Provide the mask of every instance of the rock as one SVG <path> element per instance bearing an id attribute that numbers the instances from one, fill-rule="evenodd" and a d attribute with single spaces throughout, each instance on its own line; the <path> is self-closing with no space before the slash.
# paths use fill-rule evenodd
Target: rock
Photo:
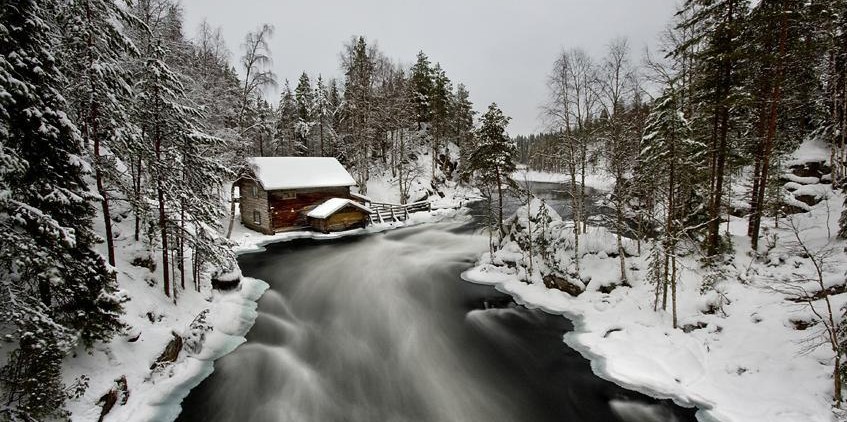
<path id="1" fill-rule="evenodd" d="M 790 166 L 791 173 L 799 177 L 813 177 L 820 178 L 823 176 L 831 173 L 831 168 L 826 165 L 824 161 L 819 161 L 815 162 L 809 162 Z"/>
<path id="2" fill-rule="evenodd" d="M 574 284 L 565 278 L 559 276 L 554 274 L 547 274 L 542 279 L 544 283 L 547 288 L 554 288 L 565 292 L 573 296 L 577 296 L 582 293 L 583 289 L 579 286 Z"/>
<path id="3" fill-rule="evenodd" d="M 111 389 L 98 400 L 97 404 L 102 404 L 102 407 L 98 422 L 102 422 L 105 417 L 112 409 L 117 402 L 118 398 L 118 393 L 115 388 Z"/>
<path id="4" fill-rule="evenodd" d="M 139 330 L 138 332 L 128 338 L 127 341 L 128 342 L 132 343 L 137 342 L 141 335 L 141 331 Z"/>
<path id="5" fill-rule="evenodd" d="M 120 405 L 124 405 L 127 403 L 129 396 L 128 384 L 126 376 L 121 376 L 119 379 L 115 380 L 115 385 L 105 394 L 98 400 L 97 404 L 102 404 L 102 407 L 98 422 L 102 422 L 105 417 L 114 407 L 120 399 Z"/>
<path id="6" fill-rule="evenodd" d="M 684 333 L 689 333 L 695 330 L 705 328 L 708 324 L 704 322 L 700 321 L 695 324 L 685 324 L 682 328 Z"/>
<path id="7" fill-rule="evenodd" d="M 792 324 L 792 325 L 795 330 L 802 331 L 807 329 L 812 326 L 816 325 L 817 323 L 816 321 L 808 320 L 810 321 L 798 319 L 792 319 L 788 321 Z"/>
<path id="8" fill-rule="evenodd" d="M 808 210 L 794 204 L 782 203 L 780 207 L 780 211 L 785 215 L 798 214 L 808 212 Z"/>
<path id="9" fill-rule="evenodd" d="M 173 337 L 161 354 L 150 368 L 152 370 L 167 363 L 171 363 L 176 361 L 183 347 L 183 341 L 182 337 L 172 331 Z"/>
<path id="10" fill-rule="evenodd" d="M 800 195 L 796 195 L 795 198 L 799 201 L 804 203 L 810 206 L 813 206 L 819 203 L 822 199 L 818 196 L 816 195 L 802 194 Z"/>
<path id="11" fill-rule="evenodd" d="M 143 268 L 147 268 L 151 272 L 155 272 L 156 266 L 156 262 L 152 257 L 148 255 L 149 256 L 137 256 L 131 261 L 131 265 Z"/>
<path id="12" fill-rule="evenodd" d="M 239 278 L 230 279 L 226 279 L 212 278 L 211 283 L 212 288 L 223 291 L 227 291 L 236 289 L 240 284 L 241 279 Z"/>

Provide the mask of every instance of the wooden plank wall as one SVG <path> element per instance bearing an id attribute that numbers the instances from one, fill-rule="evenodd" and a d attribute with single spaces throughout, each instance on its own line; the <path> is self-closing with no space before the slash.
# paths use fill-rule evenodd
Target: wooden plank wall
<path id="1" fill-rule="evenodd" d="M 320 219 L 310 218 L 311 225 L 317 229 L 324 232 L 345 230 L 357 227 L 366 227 L 368 219 L 368 214 L 358 208 L 352 206 L 348 206 L 332 214 L 328 219 Z"/>
<path id="2" fill-rule="evenodd" d="M 331 188 L 321 188 L 305 189 L 290 191 L 269 191 L 269 204 L 272 217 L 272 227 L 274 230 L 283 229 L 289 227 L 301 227 L 310 226 L 305 216 L 306 211 L 320 204 L 326 200 L 332 198 L 350 198 L 349 187 L 335 187 Z M 295 198 L 287 199 L 283 199 L 284 192 L 294 192 Z"/>

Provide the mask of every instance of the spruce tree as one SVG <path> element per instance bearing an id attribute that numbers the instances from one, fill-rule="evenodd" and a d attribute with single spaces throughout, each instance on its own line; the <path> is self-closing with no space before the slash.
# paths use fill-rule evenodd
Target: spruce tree
<path id="1" fill-rule="evenodd" d="M 435 76 L 429 60 L 426 54 L 422 51 L 419 51 L 416 62 L 410 70 L 410 76 L 416 113 L 416 118 L 418 129 L 421 129 L 422 125 L 431 121 L 431 97 L 435 82 Z"/>
<path id="2" fill-rule="evenodd" d="M 63 77 L 54 59 L 56 35 L 46 22 L 56 3 L 22 0 L 0 4 L 0 116 L 0 249 L 0 314 L 6 323 L 0 329 L 5 336 L 17 343 L 0 372 L 0 389 L 4 406 L 0 413 L 2 418 L 27 420 L 62 416 L 61 406 L 66 396 L 60 377 L 61 360 L 79 339 L 86 346 L 109 339 L 124 326 L 119 318 L 122 309 L 114 294 L 115 284 L 103 258 L 91 248 L 99 240 L 92 229 L 95 196 L 86 187 L 83 139 L 66 114 L 67 106 L 60 90 Z"/>
<path id="3" fill-rule="evenodd" d="M 126 25 L 132 23 L 134 18 L 112 1 L 98 0 L 76 0 L 63 4 L 59 16 L 63 37 L 63 51 L 62 63 L 69 82 L 67 90 L 77 125 L 90 152 L 97 190 L 100 197 L 109 265 L 115 266 L 114 236 L 112 229 L 110 190 L 117 188 L 122 197 L 132 197 L 128 184 L 123 183 L 116 167 L 120 158 L 115 155 L 122 153 L 126 156 L 126 150 L 136 147 L 140 139 L 139 131 L 130 119 L 128 109 L 131 105 L 133 94 L 128 70 L 123 64 L 138 53 L 132 41 L 123 33 L 119 23 Z"/>
<path id="4" fill-rule="evenodd" d="M 716 257 L 721 251 L 720 225 L 729 155 L 731 151 L 731 135 L 737 127 L 736 107 L 741 97 L 741 63 L 743 54 L 740 36 L 744 28 L 749 7 L 749 0 L 686 0 L 682 13 L 690 17 L 680 24 L 680 28 L 699 35 L 690 41 L 702 45 L 692 57 L 697 65 L 694 91 L 698 96 L 693 100 L 698 106 L 694 118 L 698 133 L 705 134 L 710 155 L 708 186 L 704 189 L 709 193 L 709 219 L 705 243 L 707 257 Z M 685 44 L 676 53 L 686 55 L 691 44 Z"/>
<path id="5" fill-rule="evenodd" d="M 313 155 L 313 148 L 310 147 L 309 142 L 311 129 L 314 123 L 313 118 L 314 101 L 313 90 L 310 79 L 304 71 L 300 77 L 295 92 L 295 97 L 297 120 L 295 124 L 295 133 L 298 144 L 303 144 L 304 155 Z"/>
<path id="6" fill-rule="evenodd" d="M 480 126 L 475 132 L 477 147 L 471 154 L 467 171 L 474 177 L 478 184 L 492 191 L 496 191 L 498 196 L 498 205 L 497 210 L 499 231 L 501 238 L 506 234 L 503 224 L 503 188 L 515 185 L 510 176 L 516 170 L 515 158 L 518 152 L 515 145 L 506 132 L 506 128 L 510 118 L 504 115 L 495 103 L 491 103 L 485 114 L 481 116 Z"/>
<path id="7" fill-rule="evenodd" d="M 453 136 L 459 148 L 459 165 L 460 169 L 459 174 L 464 173 L 461 169 L 465 164 L 474 148 L 473 142 L 474 116 L 476 113 L 473 109 L 473 105 L 470 99 L 470 95 L 465 85 L 461 83 L 457 84 L 455 97 L 456 97 L 455 107 L 453 111 Z"/>

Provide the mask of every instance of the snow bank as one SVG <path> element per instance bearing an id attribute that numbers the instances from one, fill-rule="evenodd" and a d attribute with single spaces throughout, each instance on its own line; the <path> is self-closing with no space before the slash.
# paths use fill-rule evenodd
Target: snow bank
<path id="1" fill-rule="evenodd" d="M 824 140 L 816 138 L 805 140 L 789 158 L 785 163 L 786 166 L 794 166 L 812 162 L 822 162 L 829 163 L 831 152 L 829 147 Z"/>
<path id="2" fill-rule="evenodd" d="M 518 303 L 564 316 L 573 321 L 575 330 L 564 335 L 564 342 L 590 360 L 594 373 L 603 378 L 654 397 L 671 399 L 680 405 L 698 407 L 697 418 L 702 421 L 763 422 L 830 421 L 834 417 L 831 409 L 833 352 L 819 341 L 817 327 L 797 329 L 794 321 L 812 321 L 814 316 L 809 308 L 786 300 L 786 295 L 772 289 L 779 279 L 810 276 L 814 270 L 808 260 L 792 253 L 789 246 L 794 233 L 784 226 L 766 228 L 777 239 L 769 260 L 757 261 L 748 256 L 749 242 L 746 238 L 746 220 L 732 219 L 729 228 L 737 251 L 724 279 L 718 282 L 714 290 L 701 294 L 702 280 L 706 274 L 694 257 L 682 258 L 680 265 L 682 274 L 679 284 L 679 329 L 673 329 L 669 312 L 653 312 L 654 287 L 646 282 L 647 256 L 627 257 L 631 287 L 617 287 L 607 294 L 589 287 L 593 284 L 613 284 L 618 279 L 617 258 L 607 257 L 603 248 L 590 247 L 582 252 L 581 277 L 592 279 L 588 289 L 577 297 L 545 287 L 539 277 L 526 277 L 525 269 L 490 264 L 507 259 L 521 263 L 522 252 L 507 244 L 492 257 L 487 253 L 481 257 L 477 265 L 463 274 L 465 281 L 491 285 L 513 296 Z M 837 218 L 842 209 L 843 195 L 832 192 L 830 199 L 810 208 L 811 212 L 793 217 L 812 251 L 835 243 L 829 236 L 837 232 Z M 839 246 L 826 275 L 833 282 L 842 282 L 847 263 Z M 836 307 L 847 301 L 846 294 L 832 298 Z M 612 240 L 598 232 L 598 245 Z M 563 255 L 572 255 L 572 248 Z"/>
<path id="3" fill-rule="evenodd" d="M 108 421 L 159 421 L 174 420 L 181 412 L 181 403 L 191 390 L 212 373 L 215 360 L 228 354 L 245 341 L 245 336 L 255 321 L 258 314 L 256 310 L 258 300 L 269 286 L 263 281 L 250 278 L 242 278 L 240 291 L 231 292 L 215 292 L 209 311 L 207 323 L 211 329 L 206 335 L 199 350 L 181 353 L 179 359 L 174 363 L 147 375 L 142 383 L 130 389 L 130 399 L 125 406 L 116 406 L 106 419 Z M 136 395 L 140 399 L 132 400 Z"/>
<path id="4" fill-rule="evenodd" d="M 118 218 L 113 227 L 115 236 L 117 277 L 120 297 L 125 299 L 123 321 L 130 327 L 126 333 L 115 337 L 110 343 L 97 343 L 91 351 L 78 350 L 64 362 L 63 374 L 65 385 L 74 385 L 86 376 L 88 387 L 82 396 L 68 401 L 67 406 L 73 421 L 97 421 L 102 411 L 101 398 L 126 380 L 126 395 L 118 390 L 119 400 L 105 417 L 105 421 L 165 421 L 174 419 L 179 413 L 181 401 L 189 391 L 212 372 L 214 360 L 228 354 L 244 341 L 244 337 L 256 318 L 256 302 L 268 286 L 260 280 L 243 278 L 239 290 L 227 292 L 214 291 L 210 285 L 210 273 L 203 273 L 200 292 L 187 279 L 185 289 L 179 288 L 177 300 L 165 296 L 161 285 L 162 271 L 158 256 L 145 249 L 142 243 L 133 239 L 133 220 Z M 184 339 L 184 346 L 174 362 L 165 364 L 155 370 L 150 369 L 176 335 Z M 220 277 L 236 280 L 242 275 L 236 269 Z M 180 284 L 178 273 L 173 283 Z M 102 219 L 95 219 L 95 224 L 102 224 Z"/>

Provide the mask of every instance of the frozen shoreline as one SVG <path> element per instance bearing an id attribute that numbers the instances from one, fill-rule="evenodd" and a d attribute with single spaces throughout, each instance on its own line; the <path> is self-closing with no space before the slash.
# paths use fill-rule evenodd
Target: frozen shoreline
<path id="1" fill-rule="evenodd" d="M 649 257 L 636 254 L 632 244 L 623 243 L 632 256 L 627 257 L 628 286 L 615 286 L 619 279 L 618 258 L 611 257 L 614 247 L 607 237 L 612 236 L 604 227 L 590 227 L 580 244 L 583 291 L 578 297 L 546 286 L 537 270 L 529 277 L 525 268 L 527 258 L 514 241 L 507 239 L 493 256 L 487 252 L 461 277 L 469 282 L 491 285 L 514 298 L 517 303 L 570 319 L 575 330 L 563 334 L 563 341 L 590 361 L 594 374 L 621 386 L 658 399 L 669 399 L 684 407 L 697 407 L 696 417 L 702 422 L 796 422 L 828 422 L 836 419 L 832 409 L 832 352 L 825 344 L 809 347 L 817 328 L 796 328 L 795 321 L 815 321 L 811 309 L 788 300 L 786 294 L 773 288 L 777 280 L 796 279 L 813 270 L 808 260 L 791 252 L 792 231 L 784 227 L 770 228 L 775 246 L 767 260 L 754 260 L 748 253 L 750 247 L 746 235 L 746 219 L 731 218 L 728 229 L 736 249 L 723 268 L 726 273 L 706 292 L 701 290 L 706 271 L 693 256 L 681 259 L 679 290 L 679 328 L 672 328 L 671 311 L 653 310 L 655 286 L 645 280 Z M 833 192 L 830 198 L 793 218 L 811 250 L 838 245 L 826 233 L 838 230 L 831 213 L 841 215 L 843 196 Z M 825 273 L 828 284 L 842 281 L 847 262 L 837 258 Z M 565 239 L 571 233 L 566 222 L 559 219 L 551 223 L 551 237 Z M 830 295 L 835 310 L 847 305 L 847 294 Z M 574 251 L 558 251 L 557 259 L 567 261 Z M 522 219 L 526 216 L 526 207 L 518 211 Z M 543 265 L 538 254 L 535 265 Z"/>
<path id="2" fill-rule="evenodd" d="M 712 416 L 712 403 L 702 398 L 693 397 L 677 392 L 667 391 L 627 379 L 608 369 L 608 364 L 612 357 L 593 352 L 590 344 L 579 340 L 579 336 L 596 334 L 587 328 L 584 314 L 564 306 L 567 301 L 576 300 L 563 292 L 548 289 L 542 285 L 534 284 L 530 285 L 507 276 L 500 279 L 486 274 L 477 266 L 461 274 L 464 280 L 471 283 L 493 286 L 496 290 L 509 295 L 520 305 L 532 309 L 539 309 L 552 315 L 560 316 L 567 319 L 573 324 L 574 330 L 563 334 L 563 342 L 589 360 L 593 373 L 599 377 L 629 390 L 638 392 L 657 399 L 668 399 L 680 406 L 689 408 L 698 407 L 697 419 L 706 422 L 723 420 Z M 546 300 L 542 296 L 552 295 L 556 297 Z"/>

